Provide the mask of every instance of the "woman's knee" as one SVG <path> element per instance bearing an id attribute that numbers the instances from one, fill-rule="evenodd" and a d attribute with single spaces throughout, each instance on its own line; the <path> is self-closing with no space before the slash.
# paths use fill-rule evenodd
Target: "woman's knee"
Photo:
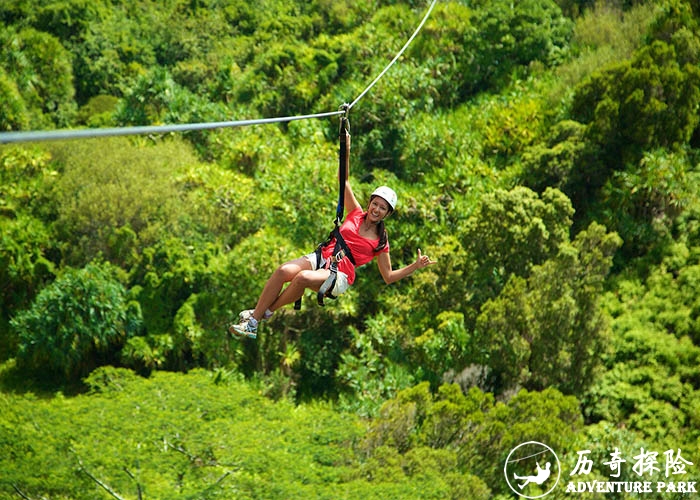
<path id="1" fill-rule="evenodd" d="M 281 281 L 288 282 L 292 280 L 300 271 L 299 267 L 293 264 L 289 263 L 285 263 L 280 266 L 274 271 L 273 276 L 277 279 Z"/>
<path id="2" fill-rule="evenodd" d="M 277 278 L 283 281 L 288 282 L 293 280 L 298 274 L 302 272 L 306 272 L 305 266 L 311 268 L 307 260 L 306 262 L 301 259 L 295 259 L 297 260 L 290 261 L 283 264 L 278 267 L 273 274 Z"/>
<path id="3" fill-rule="evenodd" d="M 306 287 L 306 283 L 308 282 L 308 279 L 306 275 L 309 271 L 299 270 L 294 276 L 291 281 L 291 283 L 296 284 L 294 285 Z"/>
<path id="4" fill-rule="evenodd" d="M 319 279 L 317 271 L 305 270 L 301 270 L 293 277 L 292 281 L 295 285 L 300 286 L 307 288 L 312 287 Z"/>
<path id="5" fill-rule="evenodd" d="M 287 281 L 291 280 L 294 276 L 290 271 L 290 270 L 286 264 L 282 264 L 272 273 L 272 278 L 281 281 Z"/>

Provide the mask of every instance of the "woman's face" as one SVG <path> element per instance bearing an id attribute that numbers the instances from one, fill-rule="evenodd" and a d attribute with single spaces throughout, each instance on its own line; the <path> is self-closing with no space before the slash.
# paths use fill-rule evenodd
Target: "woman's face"
<path id="1" fill-rule="evenodd" d="M 378 196 L 373 196 L 370 200 L 367 211 L 370 222 L 376 223 L 380 221 L 387 216 L 390 212 L 390 208 L 388 203 L 382 198 Z"/>

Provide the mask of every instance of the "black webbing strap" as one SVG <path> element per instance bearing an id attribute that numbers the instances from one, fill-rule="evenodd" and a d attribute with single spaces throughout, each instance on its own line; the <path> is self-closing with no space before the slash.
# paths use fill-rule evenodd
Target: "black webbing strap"
<path id="1" fill-rule="evenodd" d="M 344 104 L 339 108 L 346 113 L 341 117 L 339 127 L 339 169 L 338 173 L 339 181 L 339 187 L 338 200 L 334 224 L 334 228 L 331 232 L 327 240 L 319 245 L 316 250 L 317 264 L 320 265 L 321 261 L 321 250 L 330 244 L 334 237 L 336 242 L 329 268 L 331 272 L 329 276 L 321 287 L 317 295 L 319 305 L 323 306 L 323 297 L 336 298 L 331 294 L 337 278 L 337 256 L 341 255 L 349 257 L 354 265 L 354 259 L 350 251 L 341 236 L 339 230 L 344 214 L 344 203 L 345 189 L 349 168 L 350 135 L 349 132 L 349 121 L 347 117 L 347 112 L 349 108 L 348 104 Z M 294 309 L 299 310 L 301 307 L 301 298 L 295 302 Z"/>
<path id="2" fill-rule="evenodd" d="M 338 226 L 342 221 L 344 213 L 344 198 L 346 182 L 348 176 L 349 166 L 349 153 L 350 145 L 349 122 L 345 115 L 340 118 L 339 133 L 339 186 L 338 203 L 336 213 L 335 225 Z"/>
<path id="3" fill-rule="evenodd" d="M 349 168 L 349 148 L 350 144 L 349 123 L 346 115 L 343 115 L 340 120 L 339 129 L 339 190 L 336 217 L 334 223 L 335 227 L 330 235 L 335 237 L 336 243 L 330 259 L 331 260 L 329 268 L 330 272 L 329 277 L 324 281 L 317 294 L 317 301 L 320 306 L 324 306 L 324 297 L 335 298 L 332 292 L 337 280 L 337 264 L 344 256 L 348 256 L 354 262 L 351 254 L 340 233 L 339 228 L 344 215 L 344 201 L 345 189 Z M 344 106 L 347 114 L 347 105 L 342 105 L 341 110 Z"/>

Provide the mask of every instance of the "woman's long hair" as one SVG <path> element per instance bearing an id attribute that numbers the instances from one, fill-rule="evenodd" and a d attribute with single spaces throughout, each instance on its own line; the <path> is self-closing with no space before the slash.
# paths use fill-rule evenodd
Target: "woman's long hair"
<path id="1" fill-rule="evenodd" d="M 377 225 L 376 230 L 377 228 L 377 233 L 379 240 L 377 247 L 373 251 L 377 253 L 383 250 L 387 246 L 388 237 L 385 227 L 383 218 Z M 387 215 L 391 214 L 393 211 L 390 206 L 389 211 Z M 370 198 L 370 204 L 372 200 L 376 195 Z M 365 214 L 365 218 L 368 216 Z"/>

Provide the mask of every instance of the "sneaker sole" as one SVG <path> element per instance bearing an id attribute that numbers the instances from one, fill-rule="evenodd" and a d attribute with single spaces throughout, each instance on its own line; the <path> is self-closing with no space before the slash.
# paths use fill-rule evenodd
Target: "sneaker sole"
<path id="1" fill-rule="evenodd" d="M 239 339 L 246 338 L 256 339 L 257 338 L 257 334 L 256 333 L 248 332 L 239 332 L 239 331 L 235 329 L 234 325 L 230 325 L 228 328 L 229 333 L 234 336 L 234 337 Z"/>

